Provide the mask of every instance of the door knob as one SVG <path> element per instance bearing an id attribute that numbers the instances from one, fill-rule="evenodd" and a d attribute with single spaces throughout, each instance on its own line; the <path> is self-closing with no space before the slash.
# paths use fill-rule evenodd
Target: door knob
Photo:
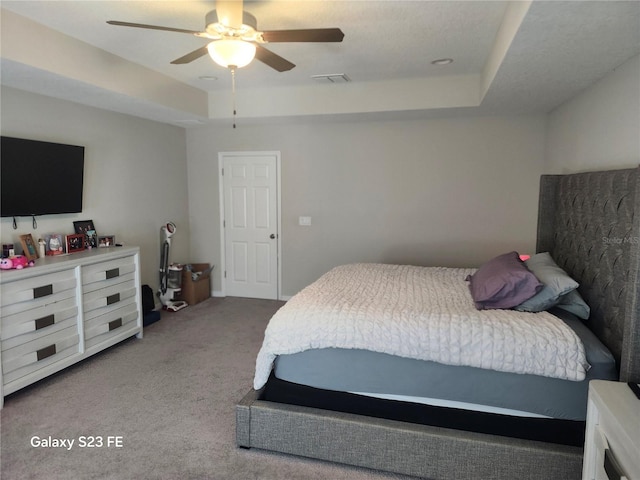
<path id="1" fill-rule="evenodd" d="M 270 237 L 271 239 L 275 239 L 276 238 L 275 234 L 271 234 Z"/>

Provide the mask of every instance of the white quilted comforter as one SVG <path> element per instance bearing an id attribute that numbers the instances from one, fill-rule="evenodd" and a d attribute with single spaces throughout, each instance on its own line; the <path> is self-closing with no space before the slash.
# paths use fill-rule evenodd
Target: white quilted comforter
<path id="1" fill-rule="evenodd" d="M 362 349 L 453 365 L 462 365 L 515 373 L 531 374 L 577 381 L 583 380 L 589 367 L 580 338 L 563 322 L 547 312 L 530 313 L 507 310 L 476 310 L 465 278 L 476 270 L 472 269 L 376 264 L 351 264 L 335 268 L 297 294 L 274 315 L 266 330 L 263 344 L 257 358 L 254 388 L 259 389 L 267 382 L 275 356 L 328 347 Z"/>

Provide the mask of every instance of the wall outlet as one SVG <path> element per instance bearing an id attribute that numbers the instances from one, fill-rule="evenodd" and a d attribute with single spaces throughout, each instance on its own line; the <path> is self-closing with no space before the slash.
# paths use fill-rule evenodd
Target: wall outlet
<path id="1" fill-rule="evenodd" d="M 302 226 L 311 226 L 311 217 L 309 216 L 300 216 L 299 219 L 299 225 Z"/>

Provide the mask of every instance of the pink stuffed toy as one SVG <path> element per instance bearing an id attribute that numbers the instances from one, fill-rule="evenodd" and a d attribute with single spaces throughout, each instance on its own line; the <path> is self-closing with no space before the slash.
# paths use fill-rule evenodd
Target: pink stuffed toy
<path id="1" fill-rule="evenodd" d="M 8 270 L 9 269 L 22 269 L 28 266 L 32 266 L 36 263 L 33 261 L 28 261 L 26 257 L 22 255 L 13 256 L 8 258 L 4 258 L 0 260 L 0 269 Z"/>

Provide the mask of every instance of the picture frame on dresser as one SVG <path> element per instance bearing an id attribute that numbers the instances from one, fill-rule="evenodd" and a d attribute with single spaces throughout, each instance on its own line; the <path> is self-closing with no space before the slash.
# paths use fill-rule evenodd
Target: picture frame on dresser
<path id="1" fill-rule="evenodd" d="M 30 262 L 39 258 L 38 250 L 31 234 L 24 234 L 19 236 L 23 251 L 23 254 Z"/>
<path id="2" fill-rule="evenodd" d="M 65 253 L 66 242 L 64 242 L 62 234 L 47 234 L 44 239 L 45 243 L 45 251 L 47 256 L 57 255 Z"/>
<path id="3" fill-rule="evenodd" d="M 99 236 L 98 239 L 98 247 L 106 247 L 115 246 L 116 242 L 115 239 L 115 235 L 105 235 L 103 236 Z"/>
<path id="4" fill-rule="evenodd" d="M 97 247 L 98 241 L 97 233 L 94 224 L 93 220 L 83 220 L 79 221 L 75 221 L 73 222 L 75 234 L 85 234 L 85 248 L 92 248 Z"/>
<path id="5" fill-rule="evenodd" d="M 70 234 L 72 235 L 67 235 L 65 240 L 67 253 L 72 253 L 81 251 L 85 250 L 85 234 Z"/>

